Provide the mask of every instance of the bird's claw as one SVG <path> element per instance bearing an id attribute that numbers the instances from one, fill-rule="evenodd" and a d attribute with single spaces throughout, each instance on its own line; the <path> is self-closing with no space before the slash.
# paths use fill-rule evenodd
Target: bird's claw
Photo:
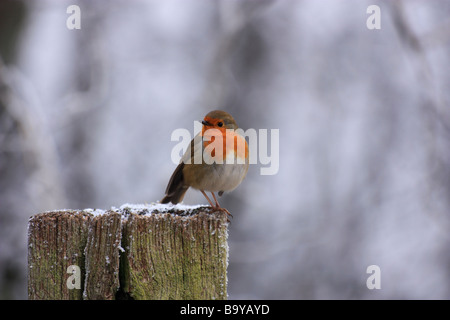
<path id="1" fill-rule="evenodd" d="M 219 206 L 212 206 L 210 207 L 214 210 L 225 212 L 228 216 L 227 221 L 230 222 L 230 221 L 229 217 L 233 218 L 233 215 L 225 208 L 223 208 Z"/>

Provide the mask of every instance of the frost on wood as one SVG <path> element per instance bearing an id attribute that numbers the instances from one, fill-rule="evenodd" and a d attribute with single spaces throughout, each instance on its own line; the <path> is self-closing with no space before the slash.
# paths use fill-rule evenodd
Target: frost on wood
<path id="1" fill-rule="evenodd" d="M 121 298 L 144 299 L 227 299 L 226 274 L 228 253 L 227 238 L 227 215 L 222 212 L 212 212 L 210 207 L 154 204 L 156 205 L 127 205 L 109 210 L 66 210 L 42 213 L 30 218 L 28 228 L 28 294 L 30 299 L 108 299 Z M 80 267 L 81 289 L 68 288 L 68 280 L 72 275 L 67 268 L 74 265 Z"/>

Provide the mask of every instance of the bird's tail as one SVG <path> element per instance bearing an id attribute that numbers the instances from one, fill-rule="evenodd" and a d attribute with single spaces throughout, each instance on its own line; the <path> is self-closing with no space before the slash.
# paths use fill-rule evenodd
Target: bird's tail
<path id="1" fill-rule="evenodd" d="M 160 202 L 164 204 L 164 203 L 168 203 L 170 202 L 174 204 L 176 204 L 182 201 L 185 195 L 185 194 L 189 187 L 181 185 L 181 186 L 178 187 L 169 194 L 166 195 Z"/>
<path id="2" fill-rule="evenodd" d="M 185 195 L 185 194 L 189 187 L 184 184 L 184 180 L 183 173 L 184 163 L 180 163 L 175 170 L 171 177 L 166 190 L 166 195 L 161 201 L 161 203 L 167 203 L 172 202 L 170 203 L 176 204 L 182 201 Z"/>

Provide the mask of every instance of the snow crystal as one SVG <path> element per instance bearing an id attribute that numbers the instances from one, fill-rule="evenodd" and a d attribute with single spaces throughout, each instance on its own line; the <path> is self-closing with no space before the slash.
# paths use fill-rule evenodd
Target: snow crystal
<path id="1" fill-rule="evenodd" d="M 129 210 L 132 212 L 138 212 L 147 211 L 151 212 L 153 211 L 166 212 L 170 210 L 186 211 L 190 211 L 195 210 L 202 207 L 209 206 L 205 204 L 195 205 L 186 205 L 181 203 L 175 204 L 150 203 L 152 204 L 126 204 L 120 206 L 119 210 Z M 113 210 L 116 208 L 112 208 Z"/>
<path id="2" fill-rule="evenodd" d="M 201 208 L 207 208 L 210 206 L 206 204 L 191 205 L 187 205 L 182 203 L 174 204 L 163 204 L 158 202 L 154 202 L 149 204 L 132 204 L 128 203 L 124 204 L 117 208 L 113 206 L 108 210 L 87 208 L 82 210 L 64 209 L 59 210 L 55 211 L 48 211 L 45 213 L 54 212 L 69 212 L 78 214 L 83 213 L 91 215 L 93 217 L 101 216 L 102 215 L 107 214 L 112 211 L 121 214 L 123 220 L 127 220 L 130 214 L 149 215 L 163 213 L 171 214 L 175 215 L 179 214 L 182 218 L 197 213 L 195 212 Z"/>
<path id="3" fill-rule="evenodd" d="M 163 204 L 159 203 L 143 204 L 131 204 L 127 203 L 122 205 L 118 208 L 112 207 L 111 210 L 122 214 L 122 219 L 124 220 L 128 219 L 129 214 L 138 214 L 142 216 L 162 213 L 167 214 L 172 214 L 183 213 L 182 216 L 188 216 L 194 213 L 200 208 L 209 206 L 204 204 L 197 205 L 173 204 Z"/>
<path id="4" fill-rule="evenodd" d="M 92 214 L 94 217 L 105 214 L 106 212 L 106 210 L 98 209 L 94 209 L 88 208 L 83 210 L 84 212 Z"/>

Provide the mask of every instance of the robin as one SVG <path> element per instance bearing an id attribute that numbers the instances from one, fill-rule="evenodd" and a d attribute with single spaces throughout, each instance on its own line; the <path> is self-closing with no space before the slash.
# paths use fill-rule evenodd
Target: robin
<path id="1" fill-rule="evenodd" d="M 201 191 L 213 209 L 224 211 L 231 216 L 227 209 L 221 208 L 214 193 L 217 192 L 220 197 L 226 191 L 232 191 L 242 182 L 248 172 L 249 162 L 248 145 L 244 137 L 234 131 L 239 128 L 232 116 L 224 111 L 216 110 L 208 113 L 204 118 L 202 122 L 202 131 L 190 142 L 190 148 L 186 151 L 177 167 L 171 177 L 165 192 L 166 194 L 161 203 L 171 203 L 176 204 L 182 201 L 187 190 L 191 187 Z M 205 192 L 206 191 L 210 192 L 214 200 L 214 205 Z M 201 157 L 199 162 L 199 153 Z"/>

